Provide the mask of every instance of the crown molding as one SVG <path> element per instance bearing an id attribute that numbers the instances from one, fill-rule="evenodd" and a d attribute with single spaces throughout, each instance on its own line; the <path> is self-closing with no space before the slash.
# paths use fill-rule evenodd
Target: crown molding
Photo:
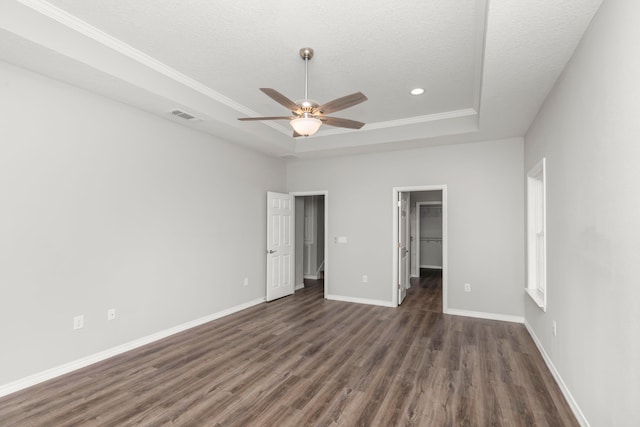
<path id="1" fill-rule="evenodd" d="M 366 124 L 360 131 L 376 130 L 404 126 L 413 125 L 423 123 L 474 116 L 479 113 L 473 108 L 468 108 L 466 109 L 456 110 L 452 111 L 432 114 L 382 122 L 370 123 Z M 355 131 L 351 129 L 341 128 L 335 128 L 327 130 L 323 130 L 308 138 L 312 138 L 349 133 Z"/>
<path id="2" fill-rule="evenodd" d="M 173 80 L 180 84 L 247 116 L 258 116 L 258 113 L 186 75 L 137 49 L 78 18 L 44 0 L 16 0 L 16 1 L 48 18 L 54 20 L 72 30 L 101 44 L 127 57 L 148 68 Z M 289 134 L 289 130 L 282 126 L 275 123 L 264 123 L 284 134 Z"/>
<path id="3" fill-rule="evenodd" d="M 65 11 L 44 0 L 15 0 L 19 3 L 55 21 L 79 34 L 91 39 L 136 62 L 200 94 L 240 113 L 247 116 L 260 116 L 260 114 L 171 67 Z M 476 108 L 468 108 L 459 110 L 374 123 L 368 123 L 362 130 L 367 131 L 398 127 L 471 116 L 479 114 Z M 345 128 L 333 128 L 323 130 L 308 138 L 321 138 L 327 136 L 346 134 L 355 130 Z M 276 122 L 268 121 L 262 121 L 262 123 L 285 135 L 291 135 L 291 129 Z M 481 55 L 484 48 L 484 36 L 483 43 L 479 46 Z M 481 72 L 482 66 L 475 73 Z M 479 90 L 476 95 L 479 99 Z"/>

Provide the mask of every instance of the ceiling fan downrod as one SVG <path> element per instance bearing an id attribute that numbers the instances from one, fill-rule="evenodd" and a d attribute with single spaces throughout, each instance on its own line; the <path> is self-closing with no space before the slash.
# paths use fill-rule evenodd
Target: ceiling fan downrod
<path id="1" fill-rule="evenodd" d="M 305 48 L 301 48 L 299 52 L 299 53 L 301 57 L 305 62 L 305 80 L 304 99 L 308 101 L 308 64 L 309 60 L 313 57 L 314 52 L 312 48 L 307 47 Z"/>

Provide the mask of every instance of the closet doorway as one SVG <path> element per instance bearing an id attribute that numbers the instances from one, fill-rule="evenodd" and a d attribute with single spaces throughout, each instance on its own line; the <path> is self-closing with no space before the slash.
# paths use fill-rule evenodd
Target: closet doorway
<path id="1" fill-rule="evenodd" d="M 393 230 L 394 254 L 393 262 L 394 290 L 393 299 L 394 305 L 406 305 L 419 307 L 428 311 L 447 312 L 447 190 L 446 185 L 435 185 L 431 186 L 401 187 L 393 188 L 394 211 L 393 218 L 394 226 Z M 404 301 L 398 290 L 402 291 L 402 281 L 398 279 L 402 260 L 397 249 L 402 246 L 399 237 L 401 216 L 398 211 L 400 197 L 408 193 L 410 203 L 409 216 L 409 243 L 408 247 L 410 260 L 409 272 L 411 277 Z"/>
<path id="2" fill-rule="evenodd" d="M 318 285 L 324 287 L 324 294 L 327 294 L 328 284 L 326 279 L 328 268 L 327 226 L 328 222 L 328 192 L 299 192 L 290 194 L 294 196 L 295 206 L 295 289 L 299 290 L 306 286 L 313 286 Z"/>
<path id="3" fill-rule="evenodd" d="M 415 246 L 416 250 L 415 262 L 417 269 L 437 269 L 442 270 L 443 253 L 442 248 L 442 201 L 416 202 L 416 213 L 415 238 L 417 242 Z M 414 277 L 420 275 L 415 273 Z M 414 273 L 420 272 L 415 270 Z"/>

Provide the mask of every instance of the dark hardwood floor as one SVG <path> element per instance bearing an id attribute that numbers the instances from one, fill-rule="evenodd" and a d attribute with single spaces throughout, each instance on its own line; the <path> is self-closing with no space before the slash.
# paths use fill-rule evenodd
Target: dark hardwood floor
<path id="1" fill-rule="evenodd" d="M 573 426 L 578 425 L 523 325 L 440 314 L 429 288 L 438 286 L 423 278 L 415 282 L 402 306 L 397 309 L 323 300 L 322 283 L 313 284 L 291 296 L 239 312 L 0 399 L 0 426 L 13 426 L 347 426 Z"/>
<path id="2" fill-rule="evenodd" d="M 411 288 L 408 289 L 406 297 L 401 306 L 410 309 L 417 309 L 442 313 L 442 270 L 432 269 L 420 269 L 420 277 L 411 278 Z"/>

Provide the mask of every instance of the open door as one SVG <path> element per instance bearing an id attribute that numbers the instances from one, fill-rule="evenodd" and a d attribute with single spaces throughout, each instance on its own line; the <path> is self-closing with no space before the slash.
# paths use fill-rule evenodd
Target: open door
<path id="1" fill-rule="evenodd" d="M 398 275 L 398 304 L 402 303 L 406 295 L 406 291 L 409 286 L 409 239 L 409 216 L 408 211 L 410 194 L 407 192 L 398 192 L 398 200 L 398 258 L 399 262 Z"/>
<path id="2" fill-rule="evenodd" d="M 294 225 L 294 211 L 293 204 L 294 200 L 293 195 L 267 192 L 267 285 L 266 300 L 271 301 L 294 293 Z"/>

